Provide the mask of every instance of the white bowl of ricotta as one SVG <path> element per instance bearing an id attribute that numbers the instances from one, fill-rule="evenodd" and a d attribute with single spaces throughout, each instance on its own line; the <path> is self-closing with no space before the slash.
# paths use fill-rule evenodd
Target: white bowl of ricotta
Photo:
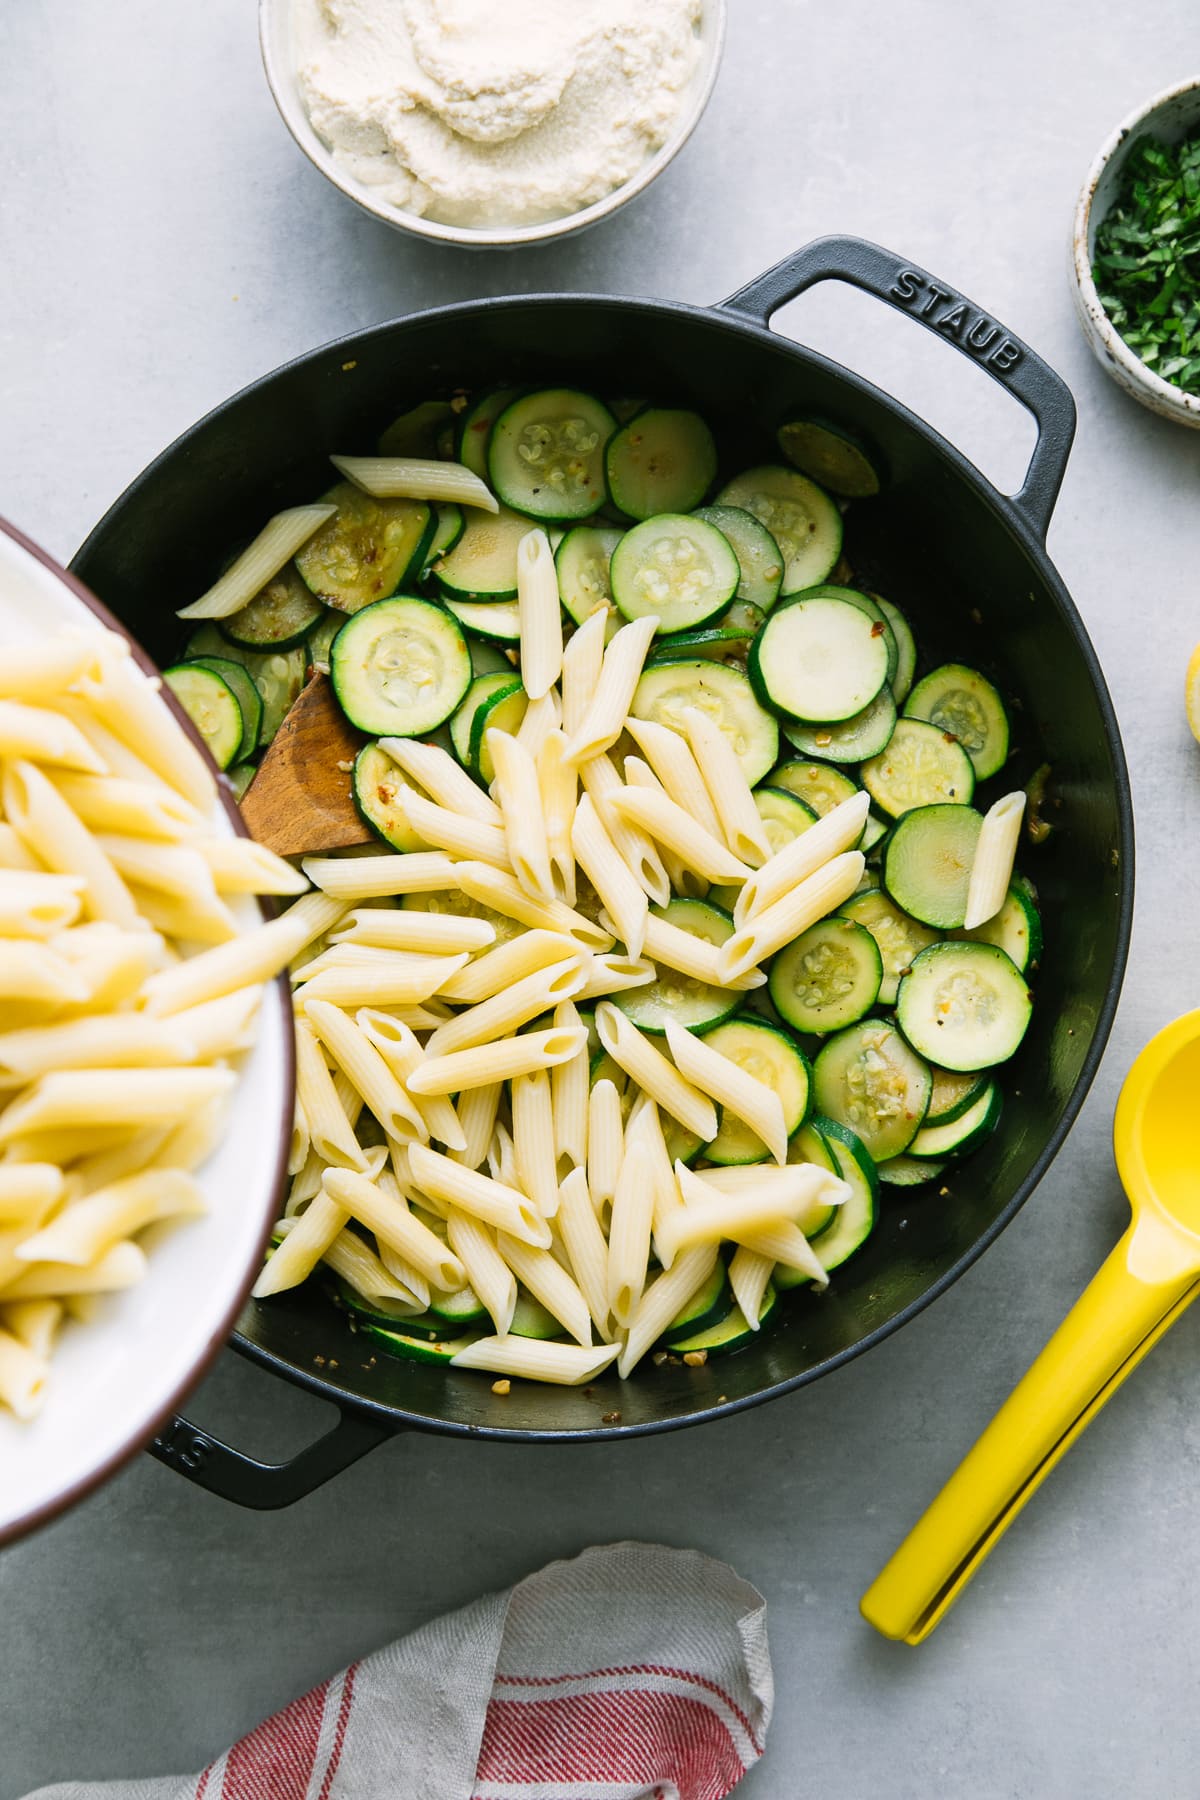
<path id="1" fill-rule="evenodd" d="M 281 115 L 295 141 L 324 175 L 364 210 L 395 228 L 437 241 L 471 247 L 508 247 L 566 236 L 607 217 L 649 186 L 684 145 L 702 115 L 716 81 L 724 38 L 725 0 L 472 0 L 260 0 L 260 38 L 266 77 Z"/>

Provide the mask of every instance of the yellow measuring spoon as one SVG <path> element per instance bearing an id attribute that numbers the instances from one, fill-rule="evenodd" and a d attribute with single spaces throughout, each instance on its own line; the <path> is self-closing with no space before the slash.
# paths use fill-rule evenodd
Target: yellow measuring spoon
<path id="1" fill-rule="evenodd" d="M 1113 1121 L 1117 1170 L 1132 1207 L 1131 1225 L 1063 1323 L 952 1477 L 863 1597 L 861 1612 L 883 1635 L 917 1645 L 933 1630 L 1042 1481 L 1103 1405 L 1200 1291 L 1200 1011 L 1193 1011 L 1159 1032 L 1136 1059 L 1122 1088 Z"/>

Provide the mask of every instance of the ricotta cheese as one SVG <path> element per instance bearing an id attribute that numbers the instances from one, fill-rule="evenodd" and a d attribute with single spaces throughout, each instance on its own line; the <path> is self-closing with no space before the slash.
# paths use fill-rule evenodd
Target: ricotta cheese
<path id="1" fill-rule="evenodd" d="M 699 65 L 701 0 L 293 0 L 293 30 L 299 91 L 312 125 L 347 175 L 399 209 L 463 228 L 526 225 L 561 218 L 589 206 L 628 181 L 669 137 Z"/>

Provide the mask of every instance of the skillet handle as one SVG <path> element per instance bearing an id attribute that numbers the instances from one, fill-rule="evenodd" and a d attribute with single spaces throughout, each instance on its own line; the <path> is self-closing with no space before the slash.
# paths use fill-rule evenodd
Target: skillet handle
<path id="1" fill-rule="evenodd" d="M 1045 538 L 1072 445 L 1076 418 L 1074 401 L 1066 384 L 1037 353 L 962 295 L 886 249 L 857 237 L 830 236 L 815 240 L 733 294 L 718 310 L 736 314 L 764 328 L 779 308 L 822 280 L 845 280 L 911 317 L 977 363 L 1025 406 L 1037 423 L 1038 435 L 1025 482 L 1009 503 L 1041 539 Z"/>
<path id="2" fill-rule="evenodd" d="M 178 1416 L 172 1417 L 147 1447 L 150 1454 L 197 1485 L 240 1506 L 256 1510 L 271 1510 L 287 1507 L 313 1491 L 395 1433 L 361 1416 L 342 1411 L 337 1425 L 286 1463 L 268 1464 L 255 1460 Z"/>

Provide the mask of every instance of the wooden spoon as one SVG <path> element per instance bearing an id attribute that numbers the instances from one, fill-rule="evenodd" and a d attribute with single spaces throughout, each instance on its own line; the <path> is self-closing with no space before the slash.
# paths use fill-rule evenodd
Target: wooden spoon
<path id="1" fill-rule="evenodd" d="M 285 857 L 315 853 L 376 841 L 355 808 L 351 784 L 351 764 L 367 738 L 349 724 L 333 696 L 326 674 L 315 672 L 285 717 L 239 805 L 247 827 L 258 841 Z"/>

